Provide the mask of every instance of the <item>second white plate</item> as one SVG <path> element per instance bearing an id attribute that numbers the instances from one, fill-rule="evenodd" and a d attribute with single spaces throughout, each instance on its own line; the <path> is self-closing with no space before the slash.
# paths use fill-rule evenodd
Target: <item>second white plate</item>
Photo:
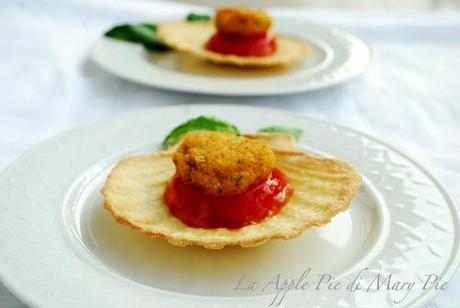
<path id="1" fill-rule="evenodd" d="M 199 60 L 194 57 L 177 52 L 155 53 L 148 52 L 140 45 L 119 41 L 104 37 L 96 41 L 91 50 L 90 57 L 102 68 L 118 76 L 134 82 L 165 89 L 195 93 L 240 96 L 255 96 L 288 94 L 318 89 L 334 85 L 350 79 L 362 73 L 368 65 L 371 59 L 371 50 L 368 44 L 359 38 L 346 31 L 336 28 L 322 26 L 287 20 L 277 20 L 275 28 L 276 32 L 293 36 L 309 42 L 312 46 L 312 53 L 294 67 L 288 69 L 278 68 L 252 69 L 218 65 Z"/>

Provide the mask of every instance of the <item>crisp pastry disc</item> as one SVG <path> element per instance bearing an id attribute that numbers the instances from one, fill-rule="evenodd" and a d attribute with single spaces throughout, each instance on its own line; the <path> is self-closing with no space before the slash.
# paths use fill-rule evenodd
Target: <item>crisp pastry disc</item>
<path id="1" fill-rule="evenodd" d="M 309 227 L 319 226 L 329 223 L 332 217 L 348 208 L 362 181 L 360 174 L 349 164 L 340 160 L 317 157 L 294 148 L 290 141 L 281 134 L 262 134 L 262 138 L 278 145 L 274 149 L 276 156 L 276 167 L 283 171 L 294 191 L 290 200 L 279 213 L 258 223 L 235 229 L 218 228 L 212 229 L 189 227 L 170 214 L 167 206 L 162 199 L 168 182 L 175 173 L 175 167 L 172 161 L 172 151 L 162 151 L 152 154 L 133 157 L 122 160 L 114 167 L 103 188 L 104 205 L 113 215 L 117 222 L 124 224 L 149 237 L 162 238 L 177 246 L 196 245 L 211 249 L 218 249 L 228 246 L 254 247 L 275 239 L 290 239 L 298 236 Z M 286 144 L 286 150 L 279 150 L 279 144 Z M 257 134 L 251 134 L 252 138 L 256 138 Z"/>
<path id="2" fill-rule="evenodd" d="M 293 64 L 307 55 L 311 49 L 310 45 L 302 40 L 280 35 L 275 36 L 277 43 L 277 49 L 273 54 L 259 57 L 255 56 L 247 56 L 225 55 L 207 50 L 204 46 L 208 40 L 216 31 L 213 22 L 168 22 L 160 24 L 158 30 L 158 34 L 162 41 L 174 49 L 184 52 L 189 53 L 202 59 L 217 63 L 234 65 L 238 66 L 263 67 Z"/>

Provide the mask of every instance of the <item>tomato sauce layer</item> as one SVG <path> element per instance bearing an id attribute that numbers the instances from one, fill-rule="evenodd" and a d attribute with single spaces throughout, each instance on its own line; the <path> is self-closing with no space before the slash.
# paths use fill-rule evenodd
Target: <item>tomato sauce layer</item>
<path id="1" fill-rule="evenodd" d="M 249 224 L 256 223 L 279 212 L 284 205 L 288 202 L 293 192 L 293 190 L 280 170 L 275 168 L 265 180 L 259 181 L 250 185 L 246 192 L 234 195 L 224 196 L 214 196 L 205 194 L 199 187 L 183 182 L 180 177 L 176 174 L 169 183 L 165 193 L 165 201 L 169 208 L 171 214 L 179 219 L 187 225 L 192 227 L 213 228 L 223 227 L 233 229 L 239 228 Z"/>
<path id="2" fill-rule="evenodd" d="M 240 56 L 266 56 L 272 54 L 276 49 L 276 42 L 274 37 L 267 33 L 263 33 L 246 36 L 231 34 L 223 34 L 218 32 L 210 38 L 205 47 L 207 49 L 214 52 L 222 54 L 228 54 Z"/>

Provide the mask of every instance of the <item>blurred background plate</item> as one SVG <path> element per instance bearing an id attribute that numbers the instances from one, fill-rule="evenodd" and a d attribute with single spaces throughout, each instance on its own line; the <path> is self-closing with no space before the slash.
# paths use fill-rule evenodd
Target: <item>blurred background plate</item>
<path id="1" fill-rule="evenodd" d="M 275 32 L 293 36 L 304 40 L 312 45 L 312 52 L 302 61 L 288 68 L 241 68 L 214 64 L 202 61 L 191 56 L 176 52 L 156 53 L 147 52 L 142 46 L 102 37 L 95 42 L 90 53 L 91 58 L 104 69 L 120 77 L 142 84 L 165 89 L 196 93 L 241 96 L 258 96 L 296 93 L 328 87 L 348 80 L 362 73 L 368 65 L 371 59 L 371 50 L 368 44 L 359 38 L 346 31 L 337 28 L 323 26 L 288 20 L 277 20 L 275 24 Z"/>

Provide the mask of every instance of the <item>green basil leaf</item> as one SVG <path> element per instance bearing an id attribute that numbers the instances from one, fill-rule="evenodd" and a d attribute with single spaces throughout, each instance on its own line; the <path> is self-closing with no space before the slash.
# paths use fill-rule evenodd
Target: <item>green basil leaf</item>
<path id="1" fill-rule="evenodd" d="M 190 22 L 210 21 L 211 20 L 211 16 L 210 15 L 202 14 L 191 13 L 187 15 L 186 20 Z"/>
<path id="2" fill-rule="evenodd" d="M 193 131 L 201 131 L 205 130 L 216 131 L 227 131 L 239 135 L 240 133 L 237 127 L 227 122 L 218 119 L 213 117 L 205 116 L 200 116 L 190 120 L 181 124 L 175 128 L 167 135 L 162 144 L 162 149 L 167 149 L 175 144 L 187 133 Z"/>
<path id="3" fill-rule="evenodd" d="M 293 135 L 296 139 L 299 139 L 303 132 L 303 130 L 298 128 L 287 127 L 279 126 L 271 126 L 263 128 L 262 128 L 257 131 L 260 132 L 267 132 L 284 133 Z"/>
<path id="4" fill-rule="evenodd" d="M 154 24 L 146 23 L 141 23 L 139 24 L 126 24 L 117 26 L 107 31 L 104 35 L 111 38 L 135 43 L 139 43 L 143 45 L 148 49 L 154 51 L 166 51 L 170 48 L 164 44 L 158 37 L 156 32 L 158 27 Z"/>
<path id="5" fill-rule="evenodd" d="M 124 24 L 116 26 L 107 31 L 104 36 L 119 40 L 142 44 L 146 49 L 153 51 L 167 51 L 171 49 L 161 41 L 157 34 L 157 25 L 152 23 L 139 23 L 137 24 Z M 208 21 L 212 19 L 209 15 L 192 13 L 187 15 L 186 20 L 191 22 L 202 21 Z"/>

